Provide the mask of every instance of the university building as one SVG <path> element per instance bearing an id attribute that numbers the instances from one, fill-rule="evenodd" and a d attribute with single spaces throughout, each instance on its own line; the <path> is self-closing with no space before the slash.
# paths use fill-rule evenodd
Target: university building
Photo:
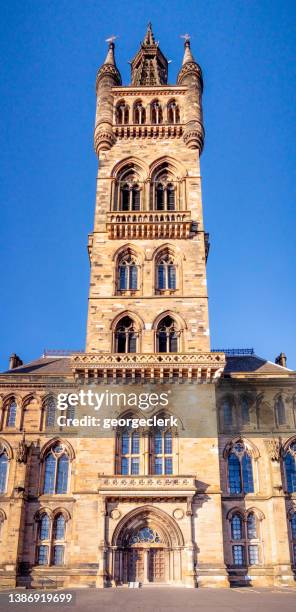
<path id="1" fill-rule="evenodd" d="M 25 365 L 15 353 L 10 358 L 9 370 L 0 375 L 0 587 L 119 587 L 135 581 L 145 585 L 168 585 L 228 587 L 234 584 L 267 586 L 295 584 L 296 560 L 296 373 L 286 367 L 285 355 L 281 353 L 274 364 L 254 354 L 253 350 L 210 351 L 206 265 L 210 241 L 203 224 L 200 159 L 204 141 L 202 106 L 203 79 L 201 69 L 192 54 L 189 40 L 185 39 L 185 49 L 176 84 L 168 85 L 168 62 L 154 38 L 150 23 L 143 41 L 131 64 L 131 85 L 123 85 L 114 57 L 114 42 L 110 42 L 106 59 L 98 72 L 96 82 L 97 99 L 94 144 L 99 161 L 94 228 L 89 236 L 90 282 L 86 350 L 80 353 L 48 353 Z M 75 425 L 63 429 L 58 423 L 57 395 L 83 389 L 122 394 L 148 393 L 155 398 L 149 416 L 180 415 L 180 428 L 162 426 L 150 428 L 113 427 L 107 435 L 90 434 Z M 144 410 L 119 402 L 114 412 L 116 418 L 147 415 Z M 156 405 L 155 396 L 169 394 L 168 405 Z M 81 408 L 68 405 L 67 416 L 72 420 Z"/>

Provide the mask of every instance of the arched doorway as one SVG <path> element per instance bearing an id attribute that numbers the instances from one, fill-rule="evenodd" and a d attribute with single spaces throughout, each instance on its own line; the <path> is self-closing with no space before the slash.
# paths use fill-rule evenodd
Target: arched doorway
<path id="1" fill-rule="evenodd" d="M 164 512 L 154 508 L 146 507 L 130 512 L 119 524 L 115 530 L 113 537 L 113 576 L 116 584 L 125 584 L 131 582 L 139 582 L 143 584 L 156 583 L 154 584 L 181 582 L 181 551 L 184 546 L 183 536 L 179 528 L 171 517 Z"/>
<path id="2" fill-rule="evenodd" d="M 158 532 L 147 526 L 141 528 L 134 532 L 127 544 L 127 549 L 125 552 L 126 558 L 127 582 L 150 582 L 161 583 L 166 582 L 166 570 L 168 553 L 166 543 L 162 539 Z"/>

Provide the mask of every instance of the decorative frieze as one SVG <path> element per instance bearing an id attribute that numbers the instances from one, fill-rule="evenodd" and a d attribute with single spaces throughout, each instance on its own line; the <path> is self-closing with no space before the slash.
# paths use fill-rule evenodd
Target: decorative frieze
<path id="1" fill-rule="evenodd" d="M 152 495 L 156 492 L 157 496 L 167 496 L 169 492 L 182 496 L 194 495 L 196 491 L 196 484 L 194 476 L 179 476 L 175 477 L 171 476 L 122 476 L 106 477 L 99 474 L 98 485 L 98 491 L 103 495 L 114 494 L 115 490 L 119 496 L 125 496 L 128 490 L 129 496 L 133 493 L 136 495 L 142 492 L 146 495 Z"/>
<path id="2" fill-rule="evenodd" d="M 174 382 L 178 383 L 186 380 L 190 382 L 214 382 L 218 380 L 225 368 L 225 355 L 221 353 L 149 353 L 111 353 L 82 353 L 73 355 L 71 359 L 73 374 L 77 380 L 107 382 L 111 379 L 124 382 L 134 382 L 152 380 Z"/>

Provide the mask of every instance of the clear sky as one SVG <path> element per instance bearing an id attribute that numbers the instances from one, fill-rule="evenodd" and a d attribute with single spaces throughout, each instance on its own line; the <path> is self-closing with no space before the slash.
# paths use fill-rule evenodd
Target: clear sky
<path id="1" fill-rule="evenodd" d="M 124 83 L 129 83 L 129 61 L 138 49 L 150 19 L 162 50 L 171 61 L 169 81 L 174 84 L 183 54 L 181 34 L 190 32 L 193 53 L 203 70 L 205 83 L 204 102 L 206 141 L 202 158 L 203 198 L 206 229 L 210 232 L 211 248 L 208 264 L 208 276 L 212 348 L 254 347 L 258 354 L 272 361 L 281 350 L 287 353 L 289 367 L 296 368 L 295 321 L 295 33 L 296 2 L 287 0 L 221 0 L 171 1 L 29 0 L 11 0 L 1 3 L 1 135 L 0 191 L 1 203 L 1 323 L 0 368 L 6 369 L 10 353 L 17 352 L 25 362 L 40 356 L 44 348 L 67 349 L 84 348 L 85 340 L 89 268 L 86 245 L 93 223 L 97 162 L 93 149 L 93 133 L 95 109 L 95 75 L 106 54 L 105 37 L 117 34 L 116 58 Z"/>

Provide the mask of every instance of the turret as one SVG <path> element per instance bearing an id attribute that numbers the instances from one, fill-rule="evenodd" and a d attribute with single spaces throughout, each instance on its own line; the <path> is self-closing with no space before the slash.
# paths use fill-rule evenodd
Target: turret
<path id="1" fill-rule="evenodd" d="M 108 150 L 112 147 L 116 140 L 112 130 L 113 116 L 113 100 L 112 87 L 121 85 L 121 76 L 116 65 L 114 53 L 115 46 L 112 38 L 109 42 L 108 52 L 105 61 L 98 71 L 96 81 L 97 106 L 96 113 L 96 121 L 94 137 L 94 144 L 97 155 L 99 156 L 100 151 Z"/>
<path id="2" fill-rule="evenodd" d="M 178 75 L 177 84 L 187 86 L 186 101 L 184 111 L 184 118 L 185 128 L 183 137 L 186 144 L 190 149 L 197 149 L 201 152 L 203 147 L 204 139 L 204 133 L 202 109 L 202 99 L 203 85 L 202 72 L 200 67 L 194 59 L 191 52 L 189 36 L 186 36 L 185 38 L 183 63 Z"/>

